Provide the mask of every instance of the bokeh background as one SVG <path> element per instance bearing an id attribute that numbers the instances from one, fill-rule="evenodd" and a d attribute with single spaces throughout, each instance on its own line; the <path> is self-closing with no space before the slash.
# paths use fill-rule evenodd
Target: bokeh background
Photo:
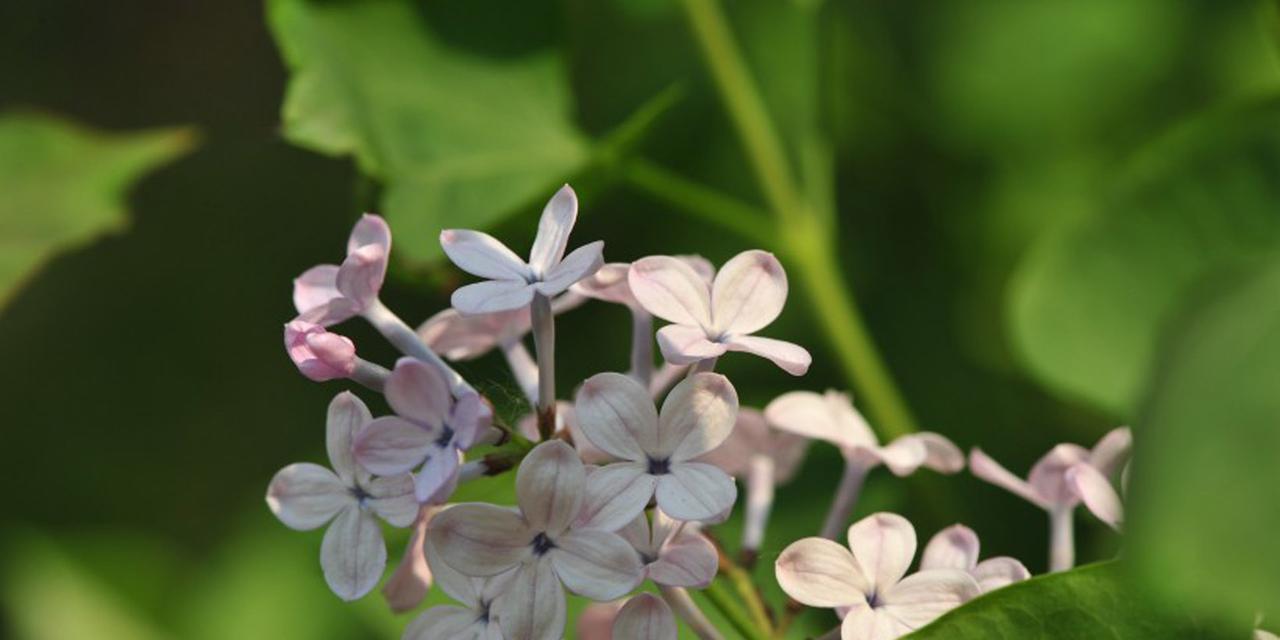
<path id="1" fill-rule="evenodd" d="M 283 0 L 268 2 L 6 0 L 0 7 L 0 444 L 5 470 L 0 591 L 9 638 L 394 638 L 410 617 L 393 617 L 377 595 L 345 605 L 326 591 L 317 560 L 321 534 L 287 531 L 267 510 L 262 497 L 272 473 L 289 462 L 321 459 L 325 402 L 344 385 L 311 383 L 299 375 L 281 349 L 281 325 L 291 317 L 290 280 L 306 267 L 340 258 L 348 228 L 362 210 L 385 212 L 397 236 L 387 303 L 413 323 L 444 307 L 463 275 L 437 260 L 431 244 L 442 225 L 484 227 L 517 248 L 530 242 L 539 206 L 563 180 L 577 185 L 584 205 L 574 243 L 604 238 L 609 260 L 697 252 L 717 263 L 761 243 L 687 211 L 635 173 L 639 161 L 765 210 L 770 206 L 677 0 L 566 0 L 559 2 Z M 1023 471 L 1056 442 L 1091 444 L 1114 425 L 1181 412 L 1153 403 L 1169 327 L 1203 323 L 1170 319 L 1232 285 L 1204 279 L 1276 250 L 1280 153 L 1276 14 L 1268 2 L 1113 0 L 915 2 L 730 0 L 723 5 L 797 172 L 836 215 L 832 255 L 917 423 Z M 858 511 L 894 510 L 910 517 L 923 538 L 956 521 L 977 529 L 987 555 L 1014 554 L 1037 573 L 1045 569 L 1047 527 L 1040 511 L 968 475 L 898 478 L 874 473 Z M 787 389 L 854 389 L 815 297 L 794 272 L 792 302 L 768 334 L 801 343 L 815 355 L 811 373 L 795 380 L 760 359 L 730 356 L 721 363 L 747 405 L 761 406 Z M 1277 520 L 1276 434 L 1252 429 L 1277 415 L 1264 413 L 1202 426 L 1251 449 L 1215 448 L 1203 464 L 1246 468 L 1216 485 L 1232 488 L 1225 517 Z M 775 600 L 768 560 L 789 540 L 816 532 L 841 469 L 835 449 L 815 444 L 797 481 L 783 488 L 758 575 Z M 560 381 L 626 367 L 629 331 L 624 309 L 596 303 L 561 317 Z M 461 367 L 510 412 L 518 395 L 496 355 Z M 1081 561 L 1111 558 L 1121 540 L 1084 514 L 1077 525 Z M 389 364 L 396 355 L 366 326 L 344 326 L 366 358 Z M 1253 529 L 1240 534 L 1262 545 L 1237 564 L 1275 567 L 1275 543 Z M 335 114 L 368 119 L 357 141 L 346 138 Z M 1207 486 L 1194 485 L 1185 511 L 1216 504 Z M 467 163 L 491 161 L 495 175 L 468 182 Z M 796 630 L 822 630 L 835 619 L 814 612 Z M 1263 367 L 1252 375 L 1280 397 L 1280 380 Z M 1275 587 L 1274 580 L 1239 578 L 1255 594 Z M 1183 430 L 1166 441 L 1204 448 Z M 1189 533 L 1174 555 L 1203 542 Z M 498 480 L 474 491 L 506 491 Z"/>

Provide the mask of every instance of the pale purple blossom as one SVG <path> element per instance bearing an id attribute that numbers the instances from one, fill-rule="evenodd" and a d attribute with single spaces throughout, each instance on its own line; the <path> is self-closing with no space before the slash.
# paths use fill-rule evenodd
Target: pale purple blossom
<path id="1" fill-rule="evenodd" d="M 980 541 L 973 530 L 961 524 L 957 524 L 940 531 L 931 538 L 922 555 L 920 570 L 941 569 L 952 569 L 964 571 L 974 578 L 983 594 L 1031 577 L 1030 573 L 1022 563 L 1012 557 L 1000 556 L 979 561 Z"/>
<path id="2" fill-rule="evenodd" d="M 347 257 L 341 265 L 323 264 L 309 269 L 294 281 L 293 301 L 301 319 L 328 327 L 358 315 L 375 305 L 386 274 L 391 243 L 390 229 L 380 216 L 365 213 L 355 225 L 348 239 Z"/>
<path id="3" fill-rule="evenodd" d="M 503 640 L 499 611 L 502 596 L 509 588 L 516 572 L 510 571 L 490 577 L 476 578 L 463 575 L 441 560 L 431 541 L 427 538 L 422 545 L 423 551 L 441 589 L 458 603 L 457 605 L 438 605 L 430 608 L 417 617 L 405 630 L 402 640 Z"/>
<path id="4" fill-rule="evenodd" d="M 664 586 L 702 589 L 707 587 L 714 578 L 718 568 L 718 554 L 713 544 L 699 532 L 694 524 L 676 521 L 666 514 L 659 508 L 654 508 L 651 522 L 643 512 L 617 532 L 632 545 L 644 565 L 644 576 L 656 584 Z"/>
<path id="5" fill-rule="evenodd" d="M 674 616 L 667 602 L 652 594 L 642 593 L 634 596 L 620 609 L 614 619 L 612 627 L 612 637 L 616 640 L 676 640 L 678 632 Z"/>

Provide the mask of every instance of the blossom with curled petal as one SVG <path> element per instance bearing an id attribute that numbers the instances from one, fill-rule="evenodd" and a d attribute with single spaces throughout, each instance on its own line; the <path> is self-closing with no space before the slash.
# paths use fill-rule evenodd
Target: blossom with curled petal
<path id="1" fill-rule="evenodd" d="M 566 602 L 564 588 L 595 601 L 615 600 L 635 588 L 641 582 L 642 568 L 638 557 L 627 542 L 617 534 L 576 523 L 586 492 L 586 471 L 576 452 L 563 441 L 553 440 L 538 445 L 525 458 L 516 474 L 517 510 L 480 503 L 459 504 L 447 509 L 435 519 L 428 539 L 445 563 L 464 575 L 484 578 L 514 570 L 510 585 L 497 610 L 506 637 L 533 640 L 561 638 L 566 624 Z"/>
<path id="2" fill-rule="evenodd" d="M 830 390 L 823 394 L 806 391 L 789 392 L 775 399 L 765 408 L 765 417 L 769 423 L 779 429 L 810 438 L 826 441 L 838 447 L 849 462 L 868 470 L 884 463 L 896 476 L 907 476 L 922 466 L 944 473 L 956 473 L 965 466 L 963 453 L 948 439 L 936 433 L 922 432 L 902 436 L 885 446 L 880 445 L 865 418 L 856 410 L 847 394 Z"/>
<path id="3" fill-rule="evenodd" d="M 718 554 L 711 542 L 688 523 L 675 521 L 659 508 L 653 510 L 652 526 L 649 518 L 643 513 L 617 532 L 630 543 L 644 564 L 645 577 L 657 584 L 665 586 L 703 589 L 712 582 L 718 569 Z"/>
<path id="4" fill-rule="evenodd" d="M 687 263 L 671 256 L 650 256 L 634 262 L 627 275 L 631 293 L 650 314 L 673 323 L 660 329 L 657 336 L 662 355 L 672 364 L 687 364 L 718 357 L 728 351 L 742 351 L 765 357 L 792 375 L 804 375 L 812 361 L 807 350 L 792 343 L 752 335 L 769 324 L 780 315 L 786 299 L 788 287 L 785 272 L 777 259 L 768 252 L 753 250 L 738 254 L 721 268 L 710 285 Z"/>
<path id="5" fill-rule="evenodd" d="M 324 264 L 313 267 L 294 280 L 293 300 L 300 318 L 327 327 L 358 315 L 375 304 L 386 273 L 391 243 L 390 229 L 380 216 L 365 213 L 355 225 L 348 239 L 347 257 L 341 265 Z"/>
<path id="6" fill-rule="evenodd" d="M 674 616 L 666 602 L 653 594 L 642 593 L 634 596 L 620 609 L 614 619 L 612 627 L 612 638 L 619 640 L 676 640 L 678 632 Z"/>
<path id="7" fill-rule="evenodd" d="M 502 596 L 509 588 L 515 571 L 508 571 L 492 577 L 476 578 L 463 575 L 441 560 L 431 541 L 427 538 L 423 545 L 424 553 L 441 589 L 456 601 L 459 605 L 439 605 L 429 608 L 412 622 L 405 630 L 402 640 L 502 640 L 503 636 L 498 613 Z"/>
<path id="8" fill-rule="evenodd" d="M 302 374 L 311 380 L 319 382 L 350 377 L 356 368 L 357 359 L 355 347 L 351 340 L 341 335 L 329 332 L 321 325 L 300 320 L 295 320 L 285 324 L 284 339 L 287 353 Z"/>
<path id="9" fill-rule="evenodd" d="M 355 436 L 354 454 L 361 465 L 378 475 L 393 475 L 419 467 L 415 481 L 415 493 L 418 500 L 425 503 L 456 479 L 463 452 L 471 447 L 490 425 L 492 411 L 477 393 L 465 393 L 455 399 L 445 377 L 436 367 L 413 358 L 405 357 L 398 361 L 385 386 L 385 398 L 397 415 L 376 418 Z"/>
<path id="10" fill-rule="evenodd" d="M 806 538 L 793 543 L 782 552 L 775 564 L 776 577 L 784 591 L 799 602 L 814 607 L 847 609 L 842 625 L 842 640 L 893 640 L 927 624 L 942 614 L 980 594 L 978 583 L 966 572 L 954 569 L 928 569 L 906 576 L 916 551 L 917 542 L 914 529 L 906 519 L 892 513 L 876 513 L 854 524 L 848 528 L 848 548 L 825 538 Z"/>
<path id="11" fill-rule="evenodd" d="M 1122 531 L 1125 512 L 1120 494 L 1102 471 L 1088 463 L 1076 463 L 1067 469 L 1064 476 L 1065 481 L 1088 509 L 1099 519 L 1116 531 Z M 1127 478 L 1127 465 L 1121 475 L 1123 487 Z"/>
<path id="12" fill-rule="evenodd" d="M 736 485 L 719 467 L 694 460 L 718 446 L 731 434 L 738 407 L 737 393 L 726 377 L 713 373 L 698 373 L 677 384 L 666 398 L 659 413 L 644 386 L 626 375 L 602 372 L 584 382 L 577 395 L 575 411 L 580 431 L 598 448 L 622 461 L 599 467 L 591 476 L 586 518 L 600 528 L 616 530 L 639 515 L 652 498 L 667 515 L 679 520 L 714 520 L 726 514 L 736 499 Z"/>
<path id="13" fill-rule="evenodd" d="M 931 538 L 923 553 L 920 565 L 920 570 L 943 569 L 952 569 L 964 571 L 974 578 L 983 594 L 1031 577 L 1030 573 L 1022 563 L 1011 557 L 999 556 L 979 562 L 980 543 L 976 533 L 964 525 L 957 524 L 940 531 Z"/>
<path id="14" fill-rule="evenodd" d="M 1125 460 L 1132 445 L 1132 435 L 1128 427 L 1120 427 L 1106 434 L 1090 451 L 1073 444 L 1059 444 L 1035 463 L 1026 480 L 1017 477 L 976 447 L 970 454 L 970 468 L 975 476 L 1001 487 L 1048 511 L 1071 509 L 1080 504 L 1081 496 L 1067 480 L 1067 471 L 1077 464 L 1089 465 L 1104 477 L 1112 476 Z"/>
<path id="15" fill-rule="evenodd" d="M 332 470 L 310 463 L 296 463 L 281 469 L 270 482 L 266 497 L 270 509 L 286 526 L 298 530 L 311 530 L 330 522 L 321 546 L 321 563 L 327 583 L 333 592 L 345 601 L 362 597 L 374 588 L 382 576 L 387 557 L 383 536 L 375 515 L 395 526 L 406 527 L 414 520 L 418 507 L 413 495 L 413 480 L 407 473 L 374 478 L 357 464 L 351 453 L 352 435 L 372 419 L 367 407 L 353 394 L 343 391 L 329 405 L 326 430 L 326 443 Z"/>
<path id="16" fill-rule="evenodd" d="M 578 206 L 576 193 L 567 184 L 553 196 L 544 209 L 527 263 L 498 240 L 483 232 L 453 229 L 441 231 L 440 239 L 444 252 L 462 270 L 487 280 L 459 288 L 451 295 L 452 306 L 463 314 L 488 313 L 515 310 L 529 305 L 536 293 L 550 298 L 565 291 L 573 284 L 595 272 L 603 264 L 602 241 L 591 242 L 565 255 L 569 235 L 576 221 Z"/>

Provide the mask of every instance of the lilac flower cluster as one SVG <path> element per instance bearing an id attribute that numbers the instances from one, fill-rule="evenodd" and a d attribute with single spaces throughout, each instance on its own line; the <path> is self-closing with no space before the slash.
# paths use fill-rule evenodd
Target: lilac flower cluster
<path id="1" fill-rule="evenodd" d="M 796 475 L 811 440 L 829 442 L 842 453 L 846 467 L 819 537 L 795 541 L 776 559 L 776 580 L 798 603 L 837 610 L 844 640 L 897 638 L 978 595 L 1029 577 L 1026 567 L 1010 557 L 979 560 L 979 537 L 961 524 L 941 531 L 927 544 L 917 572 L 909 573 L 917 545 L 914 527 L 899 515 L 878 512 L 847 527 L 847 547 L 834 541 L 851 517 L 865 476 L 878 466 L 902 477 L 924 467 L 950 475 L 965 467 L 965 456 L 950 440 L 936 433 L 913 433 L 882 445 L 846 393 L 788 392 L 761 410 L 741 406 L 732 382 L 714 371 L 718 359 L 730 352 L 754 353 L 796 377 L 807 372 L 811 355 L 800 346 L 756 334 L 781 315 L 788 293 L 786 273 L 774 255 L 757 249 L 740 253 L 717 270 L 699 256 L 649 256 L 630 263 L 605 263 L 599 240 L 567 251 L 579 203 L 567 185 L 546 205 L 527 261 L 487 233 L 446 229 L 439 237 L 445 253 L 459 268 L 483 280 L 454 290 L 451 305 L 414 330 L 379 301 L 392 242 L 384 220 L 367 214 L 354 226 L 342 265 L 320 265 L 305 272 L 293 283 L 297 317 L 285 325 L 285 349 L 302 374 L 315 381 L 348 380 L 384 396 L 393 415 L 374 417 L 360 398 L 345 390 L 330 403 L 326 429 L 330 469 L 307 462 L 277 472 L 267 491 L 268 506 L 286 526 L 304 531 L 328 525 L 321 548 L 321 568 L 332 591 L 343 600 L 361 599 L 381 583 L 388 559 L 380 522 L 413 529 L 409 544 L 382 591 L 394 611 L 417 609 L 434 583 L 458 604 L 430 607 L 406 627 L 405 639 L 555 639 L 567 631 L 566 590 L 597 602 L 576 622 L 579 638 L 675 639 L 678 618 L 701 638 L 722 638 L 689 594 L 736 567 L 709 533 L 737 504 L 739 478 L 746 490 L 740 564 L 752 565 L 763 542 L 776 487 Z M 1022 496 L 1051 515 L 1053 569 L 1072 565 L 1071 513 L 1081 503 L 1119 530 L 1124 512 L 1111 480 L 1128 455 L 1130 432 L 1119 428 L 1090 451 L 1069 444 L 1056 447 L 1022 481 L 975 448 L 968 460 L 974 474 Z M 593 299 L 624 305 L 632 317 L 632 354 L 627 372 L 596 374 L 575 387 L 572 403 L 561 399 L 555 380 L 555 317 Z M 476 358 L 500 350 L 532 411 L 513 425 L 497 419 L 490 403 L 446 362 Z M 389 369 L 359 357 L 353 341 L 328 329 L 357 316 L 365 319 L 404 355 Z M 460 483 L 515 468 L 516 505 L 453 502 Z M 666 364 L 654 368 L 656 341 Z M 654 317 L 669 323 L 654 333 Z"/>

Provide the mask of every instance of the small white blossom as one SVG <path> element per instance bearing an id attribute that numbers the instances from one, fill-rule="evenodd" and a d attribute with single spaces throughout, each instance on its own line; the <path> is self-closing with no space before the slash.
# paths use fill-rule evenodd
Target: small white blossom
<path id="1" fill-rule="evenodd" d="M 675 521 L 659 509 L 653 509 L 653 523 L 642 513 L 618 533 L 632 545 L 644 564 L 645 577 L 657 584 L 665 586 L 702 589 L 709 585 L 714 578 L 718 568 L 718 555 L 714 545 L 691 524 Z"/>
<path id="2" fill-rule="evenodd" d="M 1030 573 L 1022 563 L 1012 557 L 1000 556 L 979 562 L 980 542 L 975 532 L 963 525 L 957 524 L 936 533 L 926 546 L 920 564 L 920 570 L 941 569 L 954 569 L 964 571 L 974 578 L 983 593 L 989 592 L 1030 577 Z"/>

